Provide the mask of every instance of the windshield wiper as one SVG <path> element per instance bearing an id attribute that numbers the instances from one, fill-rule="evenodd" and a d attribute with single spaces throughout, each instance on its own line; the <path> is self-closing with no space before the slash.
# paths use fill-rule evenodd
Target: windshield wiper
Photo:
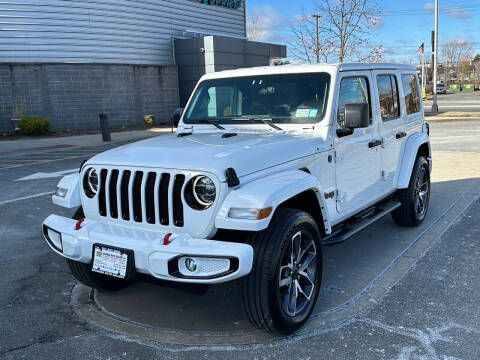
<path id="1" fill-rule="evenodd" d="M 272 122 L 273 119 L 272 118 L 252 117 L 239 117 L 237 118 L 232 118 L 233 121 L 240 121 L 261 122 L 277 130 L 283 131 L 283 129 L 279 127 Z"/>
<path id="2" fill-rule="evenodd" d="M 204 124 L 210 124 L 214 126 L 218 129 L 221 130 L 225 130 L 225 128 L 218 124 L 218 120 L 202 119 L 200 120 L 195 120 L 199 123 Z"/>

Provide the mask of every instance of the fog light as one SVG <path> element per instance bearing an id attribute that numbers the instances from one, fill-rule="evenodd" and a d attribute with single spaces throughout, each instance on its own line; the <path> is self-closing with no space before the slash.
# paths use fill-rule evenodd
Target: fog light
<path id="1" fill-rule="evenodd" d="M 187 269 L 191 272 L 195 272 L 197 268 L 197 265 L 194 259 L 190 258 L 186 258 L 185 261 L 185 265 Z"/>
<path id="2" fill-rule="evenodd" d="M 228 215 L 230 218 L 250 220 L 261 220 L 269 217 L 272 211 L 272 207 L 266 207 L 268 208 L 260 209 L 238 208 L 231 208 L 229 211 Z"/>
<path id="3" fill-rule="evenodd" d="M 230 269 L 230 259 L 222 258 L 198 257 L 182 257 L 178 259 L 178 270 L 181 275 L 188 277 L 209 277 L 222 274 L 228 272 Z"/>
<path id="4" fill-rule="evenodd" d="M 58 187 L 56 187 L 55 192 L 55 196 L 62 197 L 60 198 L 65 198 L 66 195 L 68 191 L 69 190 L 64 188 Z"/>
<path id="5" fill-rule="evenodd" d="M 49 228 L 47 228 L 47 234 L 48 238 L 53 246 L 59 250 L 62 251 L 62 247 L 61 234 Z"/>

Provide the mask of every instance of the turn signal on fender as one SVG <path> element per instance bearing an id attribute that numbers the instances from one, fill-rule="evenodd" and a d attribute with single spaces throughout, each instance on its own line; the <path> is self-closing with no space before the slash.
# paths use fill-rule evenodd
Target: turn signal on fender
<path id="1" fill-rule="evenodd" d="M 266 207 L 268 208 L 259 209 L 237 208 L 231 208 L 229 211 L 228 215 L 230 218 L 250 220 L 261 220 L 267 218 L 271 215 L 273 208 L 271 207 Z"/>

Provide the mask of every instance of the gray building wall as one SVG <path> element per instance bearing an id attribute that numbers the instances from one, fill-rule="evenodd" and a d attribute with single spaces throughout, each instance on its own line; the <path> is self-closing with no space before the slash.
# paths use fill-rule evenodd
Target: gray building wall
<path id="1" fill-rule="evenodd" d="M 25 104 L 25 115 L 40 115 L 50 119 L 52 130 L 86 130 L 99 128 L 98 116 L 99 112 L 106 112 L 109 117 L 110 125 L 115 128 L 138 126 L 143 125 L 143 115 L 154 114 L 157 122 L 169 123 L 173 110 L 178 107 L 178 80 L 177 67 L 172 65 L 154 66 L 91 64 L 0 64 L 0 133 L 7 133 L 13 130 L 11 122 L 13 107 L 17 104 Z"/>
<path id="2" fill-rule="evenodd" d="M 34 1 L 14 1 L 2 2 L 0 9 L 0 62 L 39 62 L 43 63 L 60 62 L 142 64 L 154 64 L 158 65 L 173 64 L 172 38 L 197 33 L 229 36 L 242 38 L 246 37 L 245 24 L 245 1 L 241 1 L 241 7 L 236 9 L 214 4 L 215 0 L 38 0 Z"/>
<path id="3" fill-rule="evenodd" d="M 191 93 L 201 76 L 207 73 L 213 72 L 247 67 L 262 66 L 268 66 L 273 58 L 286 58 L 286 46 L 218 36 L 207 36 L 202 38 L 186 39 L 175 39 L 175 59 L 178 66 L 179 72 L 180 104 L 183 108 L 186 105 Z"/>
<path id="4" fill-rule="evenodd" d="M 284 46 L 246 41 L 245 0 L 38 0 L 34 1 L 3 1 L 0 7 L 0 133 L 12 132 L 13 128 L 11 120 L 16 104 L 24 108 L 23 115 L 37 115 L 49 118 L 52 130 L 85 130 L 98 128 L 98 113 L 107 112 L 112 127 L 130 127 L 143 125 L 143 115 L 154 114 L 157 124 L 169 122 L 174 109 L 185 104 L 198 79 L 205 73 L 241 67 L 268 65 L 273 57 L 286 57 Z"/>

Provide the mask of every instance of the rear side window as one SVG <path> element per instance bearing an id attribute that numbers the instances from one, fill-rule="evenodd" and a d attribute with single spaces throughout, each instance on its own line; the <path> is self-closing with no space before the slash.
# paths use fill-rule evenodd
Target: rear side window
<path id="1" fill-rule="evenodd" d="M 345 111 L 345 104 L 357 104 L 364 103 L 369 104 L 369 110 L 370 108 L 370 95 L 369 90 L 368 81 L 366 77 L 348 77 L 342 79 L 340 84 L 340 88 L 338 106 L 337 121 L 340 126 L 344 129 Z M 371 109 L 370 112 L 371 115 Z M 370 120 L 371 123 L 371 117 Z"/>
<path id="2" fill-rule="evenodd" d="M 379 94 L 380 108 L 382 120 L 386 121 L 394 119 L 400 117 L 400 113 L 397 78 L 393 75 L 377 75 L 377 85 Z"/>
<path id="3" fill-rule="evenodd" d="M 407 114 L 411 114 L 416 113 L 420 111 L 420 93 L 417 78 L 415 75 L 410 74 L 402 75 L 402 82 L 405 96 L 404 96 Z"/>

